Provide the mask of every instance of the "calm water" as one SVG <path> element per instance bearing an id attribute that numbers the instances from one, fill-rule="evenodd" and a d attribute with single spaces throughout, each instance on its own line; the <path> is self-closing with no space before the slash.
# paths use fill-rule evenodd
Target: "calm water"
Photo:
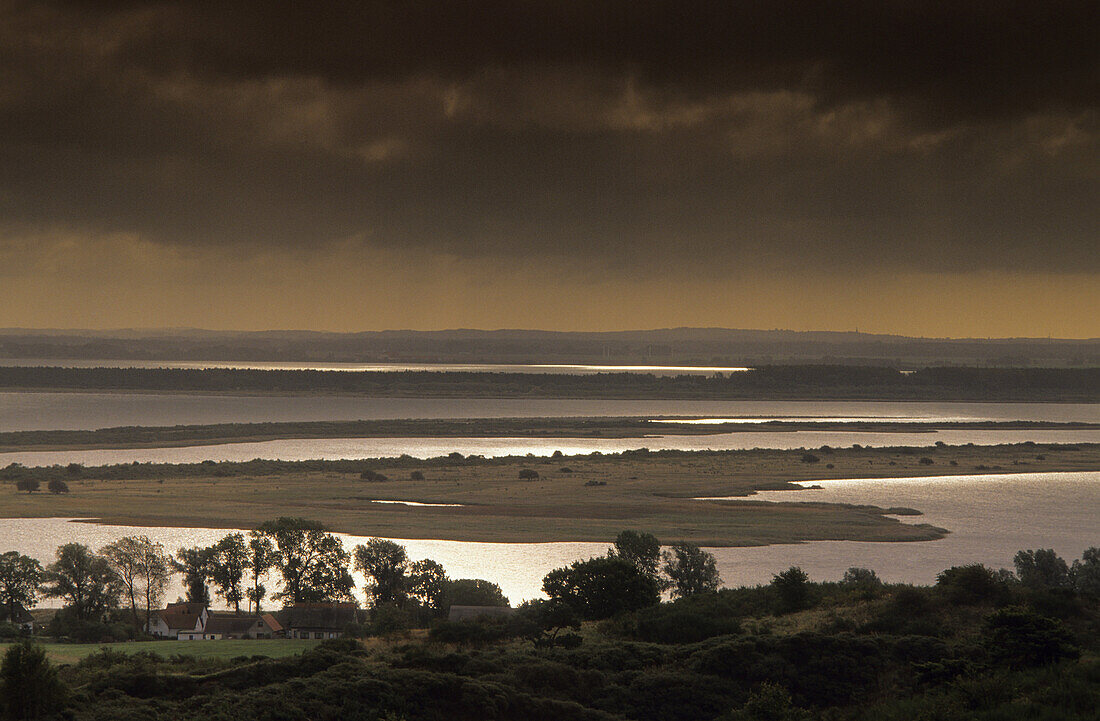
<path id="1" fill-rule="evenodd" d="M 298 439 L 171 448 L 12 452 L 0 453 L 0 468 L 12 463 L 33 466 L 78 463 L 90 466 L 133 462 L 196 463 L 204 461 L 246 461 L 258 458 L 289 461 L 322 459 L 329 460 L 396 457 L 402 455 L 424 458 L 443 456 L 453 452 L 490 457 L 534 455 L 547 456 L 559 451 L 565 454 L 614 453 L 646 447 L 651 450 L 721 450 L 763 448 L 788 449 L 849 446 L 856 443 L 871 447 L 912 445 L 930 446 L 939 441 L 949 444 L 974 443 L 980 445 L 1033 441 L 1039 443 L 1100 443 L 1099 429 L 1075 431 L 945 431 L 929 433 L 809 432 L 744 432 L 689 436 L 659 436 L 619 439 L 553 438 L 384 438 Z"/>
<path id="2" fill-rule="evenodd" d="M 57 392 L 0 392 L 0 431 L 35 430 L 81 430 L 134 425 L 151 426 L 232 423 L 434 418 L 570 417 L 613 416 L 651 417 L 672 416 L 757 420 L 795 418 L 875 420 L 973 421 L 990 420 L 1027 420 L 1069 422 L 1100 422 L 1100 404 L 994 403 L 851 401 L 698 401 L 372 398 L 359 396 L 308 396 Z"/>
<path id="3" fill-rule="evenodd" d="M 93 368 L 97 367 L 130 368 L 215 369 L 355 371 L 388 372 L 421 371 L 438 372 L 483 372 L 588 375 L 600 373 L 643 373 L 664 376 L 687 374 L 704 374 L 750 371 L 750 367 L 719 366 L 568 364 L 437 363 L 382 363 L 243 361 L 196 361 L 80 359 L 36 359 L 0 358 L 0 366 Z"/>
<path id="4" fill-rule="evenodd" d="M 785 502 L 818 501 L 912 507 L 925 511 L 924 516 L 902 518 L 903 522 L 931 523 L 953 531 L 945 538 L 934 541 L 899 543 L 847 542 L 817 542 L 760 547 L 712 549 L 726 585 L 767 583 L 775 572 L 797 564 L 815 580 L 837 580 L 850 565 L 873 568 L 886 581 L 932 583 L 938 572 L 953 565 L 981 562 L 994 567 L 1010 567 L 1015 551 L 1027 548 L 1053 548 L 1068 560 L 1079 557 L 1085 548 L 1100 545 L 1100 472 L 1066 473 L 989 474 L 976 476 L 818 481 L 823 489 L 762 492 L 753 498 Z M 451 577 L 478 577 L 497 582 L 513 602 L 540 595 L 541 579 L 551 569 L 606 551 L 607 543 L 516 544 L 394 539 L 407 546 L 411 559 L 431 558 L 443 564 Z M 229 531 L 205 529 L 145 528 L 77 523 L 53 519 L 0 519 L 0 550 L 17 550 L 48 562 L 59 544 L 76 540 L 97 548 L 122 536 L 143 533 L 170 548 L 212 543 Z M 343 536 L 348 548 L 364 541 L 363 537 Z M 182 592 L 178 585 L 169 592 L 170 599 Z"/>

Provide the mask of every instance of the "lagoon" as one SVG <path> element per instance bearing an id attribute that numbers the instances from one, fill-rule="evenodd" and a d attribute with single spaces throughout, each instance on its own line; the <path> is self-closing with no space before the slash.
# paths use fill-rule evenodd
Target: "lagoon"
<path id="1" fill-rule="evenodd" d="M 86 430 L 122 426 L 152 426 L 274 422 L 409 419 L 574 417 L 682 417 L 736 419 L 751 421 L 799 419 L 893 421 L 1005 421 L 1100 422 L 1100 404 L 1076 403 L 911 402 L 903 401 L 744 401 L 433 398 L 378 398 L 342 395 L 240 395 L 207 393 L 59 392 L 0 391 L 0 431 L 45 430 Z"/>

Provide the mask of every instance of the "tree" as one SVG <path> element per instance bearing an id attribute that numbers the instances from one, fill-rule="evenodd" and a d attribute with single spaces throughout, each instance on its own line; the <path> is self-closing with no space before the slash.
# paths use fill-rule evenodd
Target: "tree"
<path id="1" fill-rule="evenodd" d="M 32 493 L 40 489 L 40 482 L 35 479 L 21 479 L 16 481 L 16 488 L 20 491 L 24 491 L 28 493 Z"/>
<path id="2" fill-rule="evenodd" d="M 3 701 L 3 709 L 8 717 L 15 719 L 35 719 L 51 717 L 63 706 L 67 690 L 59 679 L 55 668 L 50 664 L 42 647 L 32 644 L 28 641 L 10 646 L 5 653 L 0 668 L 0 695 Z"/>
<path id="3" fill-rule="evenodd" d="M 609 550 L 609 556 L 622 558 L 630 562 L 646 574 L 657 577 L 661 555 L 660 544 L 658 540 L 653 534 L 629 530 L 625 530 L 620 532 L 616 538 L 613 549 Z"/>
<path id="4" fill-rule="evenodd" d="M 552 600 L 567 605 L 580 617 L 587 620 L 597 620 L 607 618 L 621 612 L 637 610 L 658 603 L 660 598 L 660 585 L 655 579 L 639 570 L 635 565 L 621 558 L 598 557 L 583 561 L 577 561 L 569 566 L 551 571 L 543 580 L 543 590 Z"/>
<path id="5" fill-rule="evenodd" d="M 85 621 L 94 619 L 117 605 L 121 590 L 116 575 L 105 558 L 92 553 L 87 546 L 77 543 L 70 543 L 58 547 L 56 554 L 57 560 L 46 568 L 43 575 L 44 582 L 43 591 L 49 597 L 62 598 L 67 601 L 67 606 L 78 620 Z"/>
<path id="6" fill-rule="evenodd" d="M 261 603 L 266 594 L 266 589 L 262 583 L 262 580 L 273 566 L 276 559 L 276 552 L 271 540 L 258 531 L 250 531 L 248 545 L 248 570 L 252 580 L 252 585 L 247 592 L 250 613 L 254 606 L 256 613 L 260 612 Z"/>
<path id="7" fill-rule="evenodd" d="M 153 608 L 157 606 L 162 598 L 174 572 L 170 558 L 161 543 L 150 543 L 143 546 L 139 561 L 139 570 L 143 582 L 142 586 L 144 599 L 145 615 L 145 629 L 149 628 Z"/>
<path id="8" fill-rule="evenodd" d="M 1021 550 L 1013 557 L 1017 575 L 1022 585 L 1033 588 L 1067 588 L 1072 586 L 1068 564 L 1056 554 L 1053 549 L 1039 549 L 1034 551 L 1030 550 Z"/>
<path id="9" fill-rule="evenodd" d="M 778 592 L 780 609 L 783 612 L 791 612 L 808 608 L 810 600 L 810 585 L 808 576 L 800 567 L 794 566 L 787 570 L 773 576 L 771 586 Z"/>
<path id="10" fill-rule="evenodd" d="M 1073 562 L 1071 573 L 1074 585 L 1079 593 L 1091 595 L 1100 596 L 1100 547 L 1090 547 L 1084 551 L 1081 559 Z"/>
<path id="11" fill-rule="evenodd" d="M 855 592 L 859 597 L 867 599 L 872 598 L 882 588 L 883 584 L 874 570 L 860 567 L 850 567 L 843 575 L 841 585 Z"/>
<path id="12" fill-rule="evenodd" d="M 108 561 L 121 586 L 123 594 L 128 597 L 135 629 L 141 627 L 138 612 L 138 598 L 142 601 L 146 629 L 150 620 L 152 609 L 160 600 L 171 576 L 170 560 L 159 543 L 154 544 L 147 536 L 132 536 L 122 538 L 100 550 L 100 554 Z"/>
<path id="13" fill-rule="evenodd" d="M 437 615 L 442 613 L 446 606 L 446 597 L 449 581 L 442 565 L 430 559 L 424 559 L 411 564 L 408 576 L 408 592 L 413 597 L 424 607 Z"/>
<path id="14" fill-rule="evenodd" d="M 70 489 L 65 481 L 58 479 L 49 480 L 47 487 L 50 493 L 55 494 L 66 494 L 70 492 Z"/>
<path id="15" fill-rule="evenodd" d="M 0 554 L 0 606 L 6 607 L 8 619 L 14 623 L 16 618 L 16 607 L 32 608 L 35 604 L 43 571 L 38 561 L 15 551 L 10 551 Z"/>
<path id="16" fill-rule="evenodd" d="M 235 533 L 227 535 L 207 550 L 209 557 L 209 576 L 214 584 L 218 594 L 229 604 L 233 605 L 235 612 L 239 613 L 241 601 L 245 599 L 242 584 L 245 572 L 250 566 L 251 553 L 245 542 L 243 534 Z"/>
<path id="17" fill-rule="evenodd" d="M 506 606 L 510 605 L 508 598 L 504 596 L 502 590 L 497 584 L 481 579 L 456 579 L 447 581 L 445 591 L 445 603 L 447 607 L 454 605 L 481 606 Z"/>
<path id="18" fill-rule="evenodd" d="M 282 517 L 274 521 L 265 522 L 257 529 L 270 538 L 274 544 L 276 551 L 274 566 L 283 577 L 284 590 L 275 597 L 288 599 L 293 603 L 350 599 L 354 581 L 348 569 L 350 557 L 337 537 L 328 533 L 322 523 L 299 518 Z"/>
<path id="19" fill-rule="evenodd" d="M 981 564 L 976 563 L 948 568 L 938 574 L 936 587 L 951 603 L 958 604 L 996 603 L 1006 598 L 1008 591 L 1006 580 L 998 572 Z"/>
<path id="20" fill-rule="evenodd" d="M 404 547 L 392 541 L 376 538 L 370 538 L 365 545 L 359 545 L 354 548 L 355 568 L 363 573 L 368 579 L 367 591 L 374 605 L 389 604 L 399 606 L 404 605 L 408 595 L 408 579 L 405 575 L 409 569 L 409 561 Z"/>
<path id="21" fill-rule="evenodd" d="M 663 570 L 671 581 L 673 597 L 684 597 L 701 593 L 716 592 L 721 583 L 714 555 L 704 551 L 694 544 L 680 543 L 672 545 L 663 555 L 664 563 Z"/>
<path id="22" fill-rule="evenodd" d="M 210 598 L 207 582 L 210 574 L 210 554 L 208 548 L 196 547 L 178 549 L 175 555 L 171 560 L 172 568 L 184 576 L 184 584 L 187 602 L 209 604 Z"/>

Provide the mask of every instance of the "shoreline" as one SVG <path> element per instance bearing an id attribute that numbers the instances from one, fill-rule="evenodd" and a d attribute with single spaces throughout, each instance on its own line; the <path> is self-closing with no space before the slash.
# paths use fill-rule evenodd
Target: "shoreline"
<path id="1" fill-rule="evenodd" d="M 926 422 L 868 421 L 843 422 L 813 421 L 770 421 L 703 424 L 679 422 L 697 417 L 594 417 L 548 418 L 429 419 L 184 425 L 180 426 L 120 426 L 89 431 L 77 430 L 10 431 L 0 433 L 0 453 L 179 448 L 288 440 L 317 440 L 371 438 L 512 438 L 535 439 L 639 439 L 672 436 L 702 436 L 743 433 L 838 432 L 893 433 L 901 434 L 926 433 L 931 436 L 941 431 L 1100 430 L 1100 423 L 1027 421 Z"/>

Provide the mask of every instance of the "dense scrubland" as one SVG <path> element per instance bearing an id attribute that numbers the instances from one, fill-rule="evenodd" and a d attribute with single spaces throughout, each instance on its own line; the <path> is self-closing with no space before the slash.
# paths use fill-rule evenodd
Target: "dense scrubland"
<path id="1" fill-rule="evenodd" d="M 548 598 L 525 604 L 511 616 L 458 622 L 431 619 L 424 628 L 397 603 L 373 603 L 370 623 L 294 657 L 267 658 L 255 642 L 205 642 L 226 649 L 217 655 L 187 653 L 188 643 L 165 641 L 159 654 L 145 645 L 116 644 L 55 668 L 43 647 L 16 643 L 4 655 L 0 692 L 12 718 L 151 719 L 437 721 L 451 720 L 758 721 L 961 719 L 1095 719 L 1100 697 L 1100 549 L 1092 548 L 1071 565 L 1047 549 L 1019 551 L 1013 572 L 974 564 L 945 569 L 932 587 L 882 584 L 872 569 L 853 567 L 842 578 L 816 583 L 795 567 L 777 572 L 769 585 L 719 589 L 703 558 L 688 559 L 677 550 L 654 556 L 655 537 L 626 531 L 608 554 L 550 572 L 543 583 Z M 671 598 L 658 599 L 661 587 L 670 589 Z"/>
<path id="2" fill-rule="evenodd" d="M 603 373 L 591 375 L 451 372 L 361 372 L 298 370 L 0 367 L 0 389 L 34 389 L 241 392 L 347 393 L 410 397 L 632 398 L 636 399 L 831 399 L 1045 401 L 1100 402 L 1100 368 L 1012 368 L 930 367 L 906 373 L 892 367 L 828 365 L 792 366 L 771 365 L 728 374 L 663 376 L 634 373 Z"/>

